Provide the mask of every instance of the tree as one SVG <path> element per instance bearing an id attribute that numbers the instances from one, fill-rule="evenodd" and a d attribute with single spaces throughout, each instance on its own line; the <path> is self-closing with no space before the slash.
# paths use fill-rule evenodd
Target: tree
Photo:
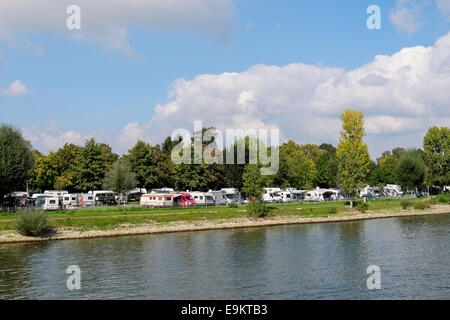
<path id="1" fill-rule="evenodd" d="M 93 139 L 87 140 L 79 156 L 77 169 L 74 173 L 74 176 L 76 183 L 75 189 L 85 192 L 92 190 L 96 190 L 102 187 L 104 178 L 107 170 L 107 165 L 101 146 Z"/>
<path id="2" fill-rule="evenodd" d="M 448 184 L 450 180 L 450 129 L 447 127 L 437 127 L 435 126 L 428 129 L 428 131 L 424 138 L 425 162 L 428 168 L 428 176 L 427 180 L 431 183 L 442 187 Z"/>
<path id="3" fill-rule="evenodd" d="M 314 180 L 315 184 L 321 187 L 328 188 L 337 186 L 337 178 L 338 166 L 335 154 L 331 153 L 327 151 L 321 154 L 317 159 L 315 163 L 316 171 L 316 176 Z"/>
<path id="4" fill-rule="evenodd" d="M 35 160 L 35 165 L 31 173 L 30 184 L 31 187 L 38 190 L 42 192 L 44 190 L 53 189 L 56 179 L 58 175 L 58 171 L 55 153 L 50 151 L 47 156 L 38 152 L 34 152 Z"/>
<path id="5" fill-rule="evenodd" d="M 121 158 L 115 162 L 110 170 L 109 170 L 104 179 L 104 188 L 112 190 L 118 194 L 122 195 L 126 192 L 132 189 L 136 186 L 136 181 L 134 173 L 132 173 L 125 159 Z"/>
<path id="6" fill-rule="evenodd" d="M 402 187 L 407 190 L 411 190 L 422 185 L 424 181 L 425 175 L 425 164 L 420 151 L 413 149 L 406 151 L 402 153 L 398 162 L 396 169 L 397 180 Z"/>
<path id="7" fill-rule="evenodd" d="M 139 140 L 131 150 L 129 150 L 129 155 L 127 158 L 131 170 L 135 175 L 137 183 L 139 187 L 143 187 L 149 190 L 149 189 L 157 187 L 159 183 L 158 168 L 158 160 L 155 155 L 154 149 L 151 145 Z"/>
<path id="8" fill-rule="evenodd" d="M 252 197 L 255 201 L 260 201 L 260 196 L 262 195 L 263 189 L 267 184 L 268 176 L 262 175 L 260 171 L 262 165 L 256 164 L 246 164 L 243 175 L 243 191 Z"/>
<path id="9" fill-rule="evenodd" d="M 341 182 L 341 187 L 351 197 L 357 196 L 358 192 L 362 187 L 362 183 L 369 171 L 370 158 L 367 146 L 362 139 L 365 135 L 363 113 L 359 111 L 351 110 L 346 110 L 341 116 L 343 130 L 340 133 L 341 136 L 337 148 L 338 169 Z M 353 201 L 350 199 L 350 206 L 353 207 Z"/>
<path id="10" fill-rule="evenodd" d="M 34 158 L 31 149 L 31 144 L 23 139 L 20 130 L 8 125 L 1 125 L 0 128 L 0 201 L 1 203 L 5 195 L 16 190 L 24 189 L 34 163 Z"/>

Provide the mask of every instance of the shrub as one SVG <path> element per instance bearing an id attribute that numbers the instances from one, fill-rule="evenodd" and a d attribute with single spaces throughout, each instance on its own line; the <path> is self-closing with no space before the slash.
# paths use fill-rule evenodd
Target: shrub
<path id="1" fill-rule="evenodd" d="M 425 209 L 430 207 L 430 205 L 428 203 L 424 202 L 418 202 L 414 205 L 414 209 L 421 210 L 425 210 Z"/>
<path id="2" fill-rule="evenodd" d="M 41 212 L 36 211 L 32 212 L 24 212 L 20 214 L 17 218 L 16 225 L 17 229 L 22 235 L 29 236 L 37 236 L 41 235 L 46 232 L 52 230 L 52 226 L 49 220 L 47 215 Z"/>
<path id="3" fill-rule="evenodd" d="M 337 207 L 335 206 L 333 206 L 329 208 L 329 213 L 332 214 L 336 214 L 338 211 Z"/>
<path id="4" fill-rule="evenodd" d="M 257 199 L 252 199 L 248 205 L 248 206 L 247 210 L 249 215 L 256 217 L 262 217 L 266 216 L 269 210 L 266 205 L 261 201 Z"/>
<path id="5" fill-rule="evenodd" d="M 411 201 L 406 200 L 402 200 L 400 203 L 400 204 L 403 209 L 407 209 L 412 206 L 412 205 Z"/>
<path id="6" fill-rule="evenodd" d="M 232 203 L 227 206 L 230 208 L 236 208 L 240 207 L 236 204 Z"/>
<path id="7" fill-rule="evenodd" d="M 435 197 L 436 201 L 440 203 L 450 204 L 450 193 L 442 193 L 444 194 L 440 194 Z"/>
<path id="8" fill-rule="evenodd" d="M 369 207 L 368 203 L 362 202 L 358 202 L 356 206 L 356 209 L 362 213 L 365 213 L 369 208 Z"/>

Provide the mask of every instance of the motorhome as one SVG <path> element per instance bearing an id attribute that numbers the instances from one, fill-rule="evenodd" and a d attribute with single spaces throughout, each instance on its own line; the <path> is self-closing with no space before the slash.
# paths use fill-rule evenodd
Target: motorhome
<path id="1" fill-rule="evenodd" d="M 173 205 L 177 207 L 184 207 L 193 206 L 195 205 L 195 201 L 194 200 L 190 194 L 185 192 L 173 192 L 172 194 L 171 192 L 173 199 Z"/>
<path id="2" fill-rule="evenodd" d="M 173 196 L 172 193 L 152 193 L 150 194 L 143 194 L 140 199 L 140 206 L 143 207 L 172 207 L 174 204 Z"/>
<path id="3" fill-rule="evenodd" d="M 282 201 L 281 194 L 281 189 L 279 188 L 265 188 L 262 190 L 264 190 L 263 194 L 261 196 L 261 200 L 264 202 L 272 203 L 276 202 L 280 202 Z"/>
<path id="4" fill-rule="evenodd" d="M 44 204 L 43 202 L 42 209 L 45 211 L 55 211 L 60 209 L 60 199 L 57 197 L 55 197 L 51 196 L 53 197 L 48 197 L 44 199 Z"/>
<path id="5" fill-rule="evenodd" d="M 228 204 L 238 204 L 239 200 L 240 200 L 239 197 L 240 192 L 239 189 L 235 188 L 222 188 L 221 190 L 225 195 L 228 200 Z"/>
<path id="6" fill-rule="evenodd" d="M 53 197 L 57 197 L 61 200 L 64 194 L 68 194 L 68 191 L 64 190 L 45 190 L 44 193 L 46 195 L 55 196 Z"/>
<path id="7" fill-rule="evenodd" d="M 224 205 L 231 204 L 232 202 L 226 195 L 222 190 L 218 191 L 209 190 L 208 193 L 211 194 L 214 200 L 215 205 Z"/>
<path id="8" fill-rule="evenodd" d="M 387 184 L 383 189 L 383 195 L 389 197 L 399 197 L 403 195 L 404 193 L 400 186 L 399 185 L 391 184 Z"/>
<path id="9" fill-rule="evenodd" d="M 94 195 L 89 193 L 87 194 L 82 194 L 79 199 L 80 206 L 83 207 L 92 207 L 96 205 L 96 203 Z"/>
<path id="10" fill-rule="evenodd" d="M 318 201 L 328 201 L 335 200 L 332 198 L 336 197 L 336 192 L 335 190 L 327 189 L 322 189 L 318 187 L 317 188 L 313 190 L 307 191 L 305 198 L 305 201 L 315 202 Z"/>
<path id="11" fill-rule="evenodd" d="M 94 197 L 96 205 L 112 205 L 117 204 L 117 198 L 116 194 L 112 191 L 110 190 L 98 190 L 94 191 L 89 191 L 88 194 L 92 194 Z"/>
<path id="12" fill-rule="evenodd" d="M 127 194 L 127 201 L 140 201 L 140 199 L 143 194 L 147 194 L 147 190 L 144 188 L 136 188 L 132 190 L 130 190 Z"/>
<path id="13" fill-rule="evenodd" d="M 380 188 L 378 187 L 373 187 L 367 186 L 361 190 L 360 194 L 360 198 L 377 199 L 380 195 Z"/>
<path id="14" fill-rule="evenodd" d="M 307 190 L 303 190 L 287 189 L 287 190 L 291 192 L 293 201 L 296 202 L 304 201 L 306 196 Z"/>
<path id="15" fill-rule="evenodd" d="M 285 203 L 289 203 L 294 201 L 293 195 L 291 191 L 287 190 L 285 190 L 280 192 L 281 202 Z"/>
<path id="16" fill-rule="evenodd" d="M 215 201 L 213 196 L 212 193 L 206 192 L 201 192 L 195 191 L 197 192 L 191 192 L 187 191 L 192 197 L 194 201 L 196 206 L 213 206 L 215 205 Z"/>
<path id="17" fill-rule="evenodd" d="M 80 204 L 80 200 L 82 196 L 79 194 L 64 194 L 62 200 L 62 202 L 65 208 L 68 208 L 72 206 L 76 206 Z"/>
<path id="18" fill-rule="evenodd" d="M 164 187 L 164 188 L 151 189 L 150 193 L 154 194 L 157 193 L 170 193 L 175 192 L 173 188 L 168 188 Z"/>

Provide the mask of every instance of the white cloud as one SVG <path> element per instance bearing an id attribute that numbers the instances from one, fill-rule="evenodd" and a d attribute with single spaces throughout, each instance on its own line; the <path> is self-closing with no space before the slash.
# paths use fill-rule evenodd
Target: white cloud
<path id="1" fill-rule="evenodd" d="M 230 40 L 234 20 L 235 8 L 232 0 L 135 0 L 131 1 L 113 0 L 79 0 L 75 2 L 81 8 L 81 30 L 66 30 L 66 20 L 69 16 L 66 12 L 66 8 L 73 4 L 73 0 L 16 0 L 14 1 L 0 1 L 0 38 L 12 45 L 29 47 L 36 51 L 34 47 L 24 36 L 41 33 L 54 33 L 77 39 L 98 43 L 110 49 L 117 50 L 127 53 L 133 53 L 128 37 L 128 33 L 131 28 L 140 27 L 146 29 L 161 29 L 200 33 L 214 40 L 222 43 Z"/>
<path id="2" fill-rule="evenodd" d="M 135 145 L 138 140 L 148 141 L 144 136 L 143 131 L 144 130 L 140 128 L 139 123 L 135 122 L 131 122 L 125 126 L 119 136 L 116 138 L 117 152 L 125 153 Z"/>
<path id="3" fill-rule="evenodd" d="M 16 80 L 6 89 L 0 89 L 0 92 L 5 95 L 14 96 L 20 96 L 30 94 L 30 92 L 26 86 L 20 80 Z"/>
<path id="4" fill-rule="evenodd" d="M 392 11 L 389 16 L 391 21 L 399 32 L 405 32 L 412 33 L 419 29 L 420 25 L 417 21 L 416 16 L 412 9 L 403 8 L 399 8 Z"/>
<path id="5" fill-rule="evenodd" d="M 450 33 L 437 40 L 433 47 L 407 47 L 391 56 L 377 55 L 371 63 L 350 71 L 337 68 L 320 67 L 296 63 L 282 67 L 262 65 L 256 65 L 241 73 L 202 74 L 189 81 L 182 79 L 175 81 L 167 104 L 155 106 L 156 114 L 144 129 L 143 133 L 151 136 L 153 141 L 161 141 L 176 128 L 185 128 L 191 131 L 194 120 L 202 120 L 205 126 L 215 126 L 222 130 L 229 128 L 280 128 L 284 137 L 292 138 L 301 143 L 337 142 L 340 128 L 339 114 L 347 108 L 362 110 L 366 116 L 366 128 L 372 144 L 369 148 L 376 153 L 384 151 L 387 134 L 393 140 L 407 133 L 412 134 L 416 146 L 422 145 L 419 137 L 423 137 L 428 126 L 436 124 L 438 119 L 441 125 L 450 125 L 450 90 Z M 399 144 L 405 140 L 398 139 Z"/>

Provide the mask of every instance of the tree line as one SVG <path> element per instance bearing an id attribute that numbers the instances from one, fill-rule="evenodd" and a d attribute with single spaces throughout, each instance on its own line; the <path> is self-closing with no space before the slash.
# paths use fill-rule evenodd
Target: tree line
<path id="1" fill-rule="evenodd" d="M 250 136 L 245 138 L 245 148 L 246 164 L 174 164 L 171 160 L 172 149 L 181 141 L 168 137 L 160 144 L 152 145 L 144 141 L 139 141 L 125 154 L 120 156 L 112 151 L 109 145 L 90 139 L 82 146 L 67 143 L 57 150 L 44 154 L 33 148 L 29 141 L 24 140 L 20 131 L 12 126 L 4 124 L 0 126 L 0 199 L 10 192 L 28 189 L 31 193 L 54 189 L 72 192 L 84 192 L 106 188 L 121 192 L 136 187 L 149 189 L 161 187 L 171 187 L 177 190 L 215 190 L 225 187 L 235 187 L 253 194 L 259 193 L 262 187 L 292 187 L 298 189 L 310 189 L 316 186 L 324 188 L 340 187 L 354 196 L 364 183 L 374 186 L 380 186 L 388 184 L 398 184 L 407 189 L 436 185 L 443 186 L 449 184 L 450 155 L 449 151 L 450 131 L 448 127 L 430 127 L 424 137 L 422 149 L 405 149 L 400 147 L 385 152 L 374 161 L 370 158 L 367 146 L 363 140 L 365 135 L 363 113 L 358 111 L 347 110 L 341 115 L 342 125 L 341 137 L 336 147 L 330 144 L 298 144 L 290 139 L 279 147 L 279 170 L 275 175 L 261 176 L 258 170 L 263 164 L 248 164 Z M 239 141 L 221 151 L 212 148 L 213 152 L 233 152 L 237 154 Z M 214 142 L 214 138 L 209 142 L 203 142 L 202 148 Z"/>

